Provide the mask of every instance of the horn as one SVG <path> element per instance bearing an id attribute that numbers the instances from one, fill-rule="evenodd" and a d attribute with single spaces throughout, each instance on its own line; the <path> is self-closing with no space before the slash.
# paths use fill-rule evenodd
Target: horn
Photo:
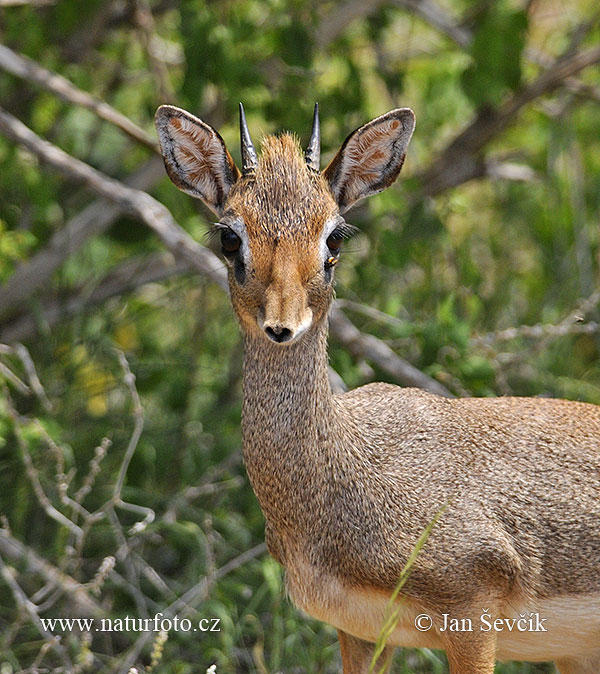
<path id="1" fill-rule="evenodd" d="M 318 172 L 320 171 L 320 129 L 318 103 L 315 103 L 314 109 L 312 129 L 311 135 L 307 149 L 305 153 L 305 157 L 308 167 L 312 170 Z"/>
<path id="2" fill-rule="evenodd" d="M 239 103 L 240 127 L 241 155 L 242 161 L 242 174 L 245 175 L 255 170 L 257 166 L 257 155 L 250 136 L 242 103 Z"/>

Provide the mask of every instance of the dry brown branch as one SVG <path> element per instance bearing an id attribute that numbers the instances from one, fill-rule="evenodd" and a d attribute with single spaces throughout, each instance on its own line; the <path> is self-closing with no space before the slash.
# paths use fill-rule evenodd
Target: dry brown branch
<path id="1" fill-rule="evenodd" d="M 118 359 L 124 374 L 123 380 L 128 389 L 133 405 L 134 430 L 133 431 L 123 459 L 120 466 L 118 477 L 113 489 L 113 498 L 116 502 L 121 498 L 121 494 L 125 479 L 126 474 L 131 460 L 136 449 L 144 427 L 144 416 L 140 398 L 135 385 L 135 377 L 131 371 L 127 359 L 122 351 L 117 351 Z"/>
<path id="2" fill-rule="evenodd" d="M 395 380 L 405 386 L 414 386 L 447 397 L 453 396 L 443 385 L 422 372 L 400 357 L 382 341 L 371 335 L 362 333 L 356 327 L 335 305 L 331 310 L 329 318 L 331 330 L 336 339 L 355 357 L 367 359 Z"/>
<path id="3" fill-rule="evenodd" d="M 403 320 L 372 307 L 360 303 L 345 299 L 338 298 L 336 301 L 336 306 L 343 310 L 353 311 L 369 318 L 388 325 L 402 328 L 406 328 L 408 322 L 407 320 Z"/>
<path id="4" fill-rule="evenodd" d="M 118 476 L 109 500 L 95 512 L 91 513 L 79 504 L 90 488 L 99 469 L 99 463 L 108 445 L 105 441 L 96 454 L 80 491 L 76 493 L 75 500 L 69 496 L 68 491 L 74 474 L 66 476 L 62 450 L 38 424 L 38 430 L 42 431 L 45 438 L 55 457 L 57 467 L 56 484 L 61 502 L 73 512 L 72 520 L 65 516 L 53 506 L 42 487 L 38 471 L 34 465 L 24 436 L 21 431 L 19 418 L 6 394 L 9 415 L 13 421 L 16 436 L 26 469 L 27 475 L 40 504 L 49 517 L 68 527 L 75 539 L 75 560 L 80 561 L 85 537 L 94 523 L 103 517 L 107 516 L 118 546 L 116 556 L 123 567 L 127 577 L 127 587 L 135 601 L 140 615 L 147 615 L 147 599 L 141 589 L 139 582 L 139 569 L 146 571 L 147 564 L 143 560 L 138 564 L 133 563 L 130 544 L 125 535 L 114 508 L 127 510 L 144 517 L 133 526 L 131 534 L 139 534 L 154 518 L 154 510 L 126 502 L 120 497 L 129 463 L 138 444 L 143 428 L 143 414 L 139 397 L 135 388 L 134 378 L 123 354 L 118 354 L 124 373 L 124 381 L 133 400 L 134 427 L 126 450 L 120 465 Z M 111 571 L 112 567 L 101 573 L 101 568 L 90 586 L 96 586 Z M 83 522 L 83 528 L 76 523 L 79 517 Z"/>
<path id="5" fill-rule="evenodd" d="M 113 124 L 136 141 L 141 143 L 158 153 L 158 146 L 154 137 L 149 134 L 135 124 L 127 117 L 116 110 L 108 104 L 77 88 L 68 80 L 62 76 L 44 68 L 32 60 L 13 51 L 4 45 L 0 45 L 0 68 L 16 76 L 38 85 L 54 94 L 64 101 L 87 109 L 93 112 L 100 118 Z"/>
<path id="6" fill-rule="evenodd" d="M 461 25 L 441 7 L 431 0 L 394 0 L 393 4 L 403 8 L 413 13 L 418 16 L 434 28 L 447 36 L 460 46 L 464 48 L 468 47 L 472 38 L 471 34 L 466 28 Z"/>
<path id="7" fill-rule="evenodd" d="M 112 499 L 103 506 L 109 521 L 113 535 L 117 544 L 117 548 L 115 552 L 115 557 L 125 572 L 127 590 L 134 601 L 136 606 L 137 615 L 141 617 L 147 617 L 149 613 L 148 610 L 148 598 L 142 591 L 140 586 L 139 569 L 135 564 L 129 543 L 125 535 L 120 521 L 115 510 Z"/>
<path id="8" fill-rule="evenodd" d="M 600 103 L 600 89 L 591 85 L 586 84 L 576 77 L 570 77 L 565 79 L 564 84 L 565 88 L 576 94 Z M 529 47 L 524 52 L 527 59 L 536 64 L 541 66 L 545 69 L 551 68 L 554 62 L 552 57 L 537 49 Z"/>
<path id="9" fill-rule="evenodd" d="M 140 564 L 135 564 L 130 544 L 126 537 L 115 509 L 118 508 L 142 515 L 143 519 L 135 524 L 129 534 L 139 533 L 154 520 L 155 514 L 152 509 L 135 504 L 125 502 L 121 497 L 127 471 L 132 458 L 137 448 L 144 426 L 144 415 L 140 398 L 135 385 L 135 377 L 131 371 L 129 364 L 125 356 L 120 350 L 116 352 L 124 375 L 123 380 L 133 403 L 133 412 L 134 426 L 125 452 L 121 461 L 117 478 L 113 488 L 111 498 L 99 509 L 107 515 L 118 547 L 115 555 L 125 570 L 131 594 L 136 604 L 139 616 L 144 616 L 148 615 L 148 601 L 141 589 L 139 581 L 139 575 Z M 140 560 L 142 565 L 146 566 L 145 562 Z"/>
<path id="10" fill-rule="evenodd" d="M 187 260 L 194 270 L 208 277 L 227 291 L 227 282 L 224 266 L 213 253 L 196 242 L 176 223 L 171 214 L 165 206 L 146 193 L 129 187 L 69 155 L 49 142 L 42 139 L 21 122 L 0 107 L 0 131 L 14 141 L 23 145 L 39 158 L 72 179 L 81 182 L 100 195 L 119 205 L 122 209 L 138 217 L 157 234 L 167 248 L 177 256 Z"/>
<path id="11" fill-rule="evenodd" d="M 101 469 L 101 462 L 105 457 L 112 443 L 110 439 L 105 437 L 98 446 L 94 449 L 94 457 L 90 460 L 88 472 L 84 478 L 81 486 L 74 496 L 76 502 L 81 503 L 86 496 L 91 492 L 97 476 Z"/>
<path id="12" fill-rule="evenodd" d="M 497 161 L 492 158 L 485 161 L 485 175 L 494 180 L 505 180 L 521 182 L 532 182 L 539 179 L 535 171 L 528 165 L 505 161 Z"/>
<path id="13" fill-rule="evenodd" d="M 476 335 L 470 340 L 472 345 L 479 346 L 490 346 L 495 343 L 524 338 L 542 340 L 540 339 L 555 338 L 575 334 L 600 334 L 600 324 L 594 321 L 585 321 L 584 316 L 600 304 L 600 291 L 596 291 L 587 298 L 578 302 L 576 308 L 558 324 L 546 324 L 522 325 L 483 335 Z"/>
<path id="14" fill-rule="evenodd" d="M 30 395 L 31 391 L 30 387 L 17 376 L 9 367 L 4 364 L 0 362 L 0 376 L 3 377 L 15 387 L 21 394 L 26 395 Z"/>
<path id="15" fill-rule="evenodd" d="M 13 348 L 15 353 L 19 358 L 26 373 L 30 389 L 34 392 L 44 409 L 48 412 L 52 410 L 52 405 L 46 394 L 37 374 L 36 368 L 27 348 L 23 344 L 17 343 Z"/>
<path id="16" fill-rule="evenodd" d="M 68 476 L 65 472 L 64 451 L 54 440 L 48 433 L 38 419 L 33 419 L 32 423 L 35 427 L 40 436 L 44 438 L 46 444 L 55 458 L 56 466 L 55 484 L 60 502 L 65 506 L 71 509 L 71 517 L 72 521 L 77 522 L 77 518 L 74 514 L 80 515 L 84 521 L 90 521 L 94 516 L 78 502 L 70 497 L 68 492 L 71 481 L 75 475 L 74 469 L 70 471 Z M 80 544 L 83 536 L 78 541 Z"/>
<path id="17" fill-rule="evenodd" d="M 339 373 L 330 366 L 329 365 L 328 371 L 329 377 L 329 381 L 331 389 L 334 394 L 340 394 L 348 391 L 348 387 Z"/>
<path id="18" fill-rule="evenodd" d="M 550 93 L 563 84 L 569 78 L 600 61 L 600 47 L 594 47 L 583 51 L 561 57 L 549 68 L 538 76 L 535 80 L 513 95 L 496 109 L 481 110 L 470 124 L 452 140 L 421 175 L 422 193 L 418 198 L 422 198 L 422 194 L 434 195 L 456 186 L 481 175 L 485 168 L 484 160 L 480 156 L 481 151 L 494 138 L 512 124 L 520 111 L 527 104 L 543 95 Z"/>
<path id="19" fill-rule="evenodd" d="M 210 493 L 213 485 L 223 476 L 239 466 L 242 462 L 241 455 L 241 450 L 238 449 L 225 459 L 210 468 L 199 483 L 195 485 L 188 486 L 172 498 L 169 505 L 163 514 L 162 519 L 167 522 L 175 521 L 177 510 L 181 507 L 188 505 L 192 501 L 206 492 Z"/>
<path id="20" fill-rule="evenodd" d="M 91 51 L 100 45 L 111 29 L 131 21 L 134 9 L 132 3 L 121 0 L 107 0 L 98 6 L 97 11 L 84 21 L 79 24 L 77 30 L 71 34 L 63 48 L 63 52 L 68 61 L 83 62 L 89 57 Z M 159 0 L 152 8 L 154 17 L 177 6 L 179 0 Z"/>

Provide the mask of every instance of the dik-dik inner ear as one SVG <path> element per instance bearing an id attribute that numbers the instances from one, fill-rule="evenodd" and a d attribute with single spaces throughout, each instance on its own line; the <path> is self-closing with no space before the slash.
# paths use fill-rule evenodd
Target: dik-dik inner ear
<path id="1" fill-rule="evenodd" d="M 163 105 L 157 110 L 155 121 L 162 153 L 167 173 L 175 185 L 184 192 L 201 200 L 218 215 L 221 215 L 227 196 L 231 187 L 239 177 L 240 173 L 227 149 L 221 136 L 210 126 L 186 111 L 173 106 Z"/>
<path id="2" fill-rule="evenodd" d="M 407 148 L 415 126 L 415 117 L 413 111 L 407 108 L 393 110 L 375 119 L 354 131 L 346 139 L 338 152 L 323 173 L 329 184 L 341 212 L 345 211 L 357 201 L 372 194 L 382 191 L 394 182 L 402 168 Z"/>

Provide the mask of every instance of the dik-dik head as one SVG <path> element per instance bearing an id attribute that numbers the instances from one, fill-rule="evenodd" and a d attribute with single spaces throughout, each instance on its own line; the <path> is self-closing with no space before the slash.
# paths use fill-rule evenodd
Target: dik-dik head
<path id="1" fill-rule="evenodd" d="M 296 139 L 288 134 L 266 137 L 263 142 L 261 156 L 257 157 L 248 130 L 243 110 L 240 104 L 242 171 L 238 170 L 220 135 L 210 126 L 183 110 L 170 106 L 161 106 L 156 113 L 156 124 L 165 165 L 171 180 L 183 191 L 202 200 L 220 218 L 214 227 L 220 234 L 222 252 L 227 263 L 232 302 L 244 330 L 259 334 L 277 343 L 293 343 L 326 315 L 332 296 L 333 270 L 339 259 L 342 240 L 352 231 L 341 215 L 360 199 L 380 191 L 392 184 L 400 172 L 415 122 L 411 109 L 397 109 L 377 118 L 350 134 L 325 170 L 320 172 L 320 139 L 318 109 L 316 105 L 312 132 L 307 151 L 303 153 Z"/>

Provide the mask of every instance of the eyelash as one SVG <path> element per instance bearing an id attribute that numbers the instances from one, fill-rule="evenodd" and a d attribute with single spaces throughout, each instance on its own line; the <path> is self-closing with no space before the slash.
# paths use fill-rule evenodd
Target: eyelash
<path id="1" fill-rule="evenodd" d="M 330 238 L 334 234 L 338 235 L 340 239 L 344 239 L 345 240 L 353 238 L 359 231 L 358 228 L 342 220 L 330 234 Z"/>
<path id="2" fill-rule="evenodd" d="M 326 257 L 325 266 L 325 270 L 331 270 L 338 262 L 340 257 L 342 240 L 350 238 L 359 230 L 343 221 L 341 221 L 338 225 L 328 236 L 326 240 L 326 244 L 330 255 Z"/>

